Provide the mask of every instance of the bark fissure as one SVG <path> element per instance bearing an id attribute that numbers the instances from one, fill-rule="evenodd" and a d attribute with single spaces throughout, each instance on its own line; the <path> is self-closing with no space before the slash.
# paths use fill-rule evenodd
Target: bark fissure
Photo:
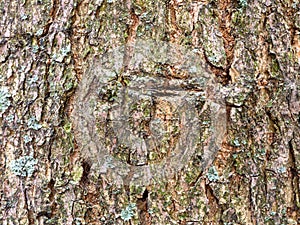
<path id="1" fill-rule="evenodd" d="M 299 176 L 298 171 L 296 166 L 296 162 L 294 149 L 293 144 L 293 139 L 292 139 L 288 142 L 289 150 L 289 160 L 290 164 L 289 173 L 290 178 L 291 188 L 293 192 L 291 203 L 293 203 L 293 208 L 291 208 L 291 212 L 289 213 L 293 214 L 293 212 L 296 212 L 298 218 L 300 215 L 300 209 L 298 204 L 300 203 L 299 180 Z"/>
<path id="2" fill-rule="evenodd" d="M 32 211 L 29 201 L 30 203 L 30 199 L 28 197 L 27 189 L 28 188 L 24 187 L 23 182 L 22 183 L 23 194 L 24 196 L 25 208 L 27 212 L 27 217 L 30 224 L 33 224 L 34 222 L 34 216 L 33 209 Z"/>
<path id="3" fill-rule="evenodd" d="M 147 187 L 143 193 L 142 197 L 137 199 L 137 207 L 139 211 L 139 216 L 141 224 L 142 225 L 151 225 L 151 217 L 148 211 L 149 207 L 148 206 L 148 197 L 150 193 L 148 192 Z"/>

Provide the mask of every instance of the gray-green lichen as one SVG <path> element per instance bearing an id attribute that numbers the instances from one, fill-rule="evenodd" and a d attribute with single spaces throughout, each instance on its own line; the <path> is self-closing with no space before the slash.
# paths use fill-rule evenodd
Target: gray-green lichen
<path id="1" fill-rule="evenodd" d="M 21 177 L 25 177 L 28 176 L 28 177 L 32 176 L 33 172 L 35 171 L 35 167 L 38 161 L 38 160 L 34 158 L 31 156 L 23 156 L 16 160 L 13 160 L 10 164 L 10 168 L 12 172 L 16 175 Z"/>
<path id="2" fill-rule="evenodd" d="M 219 180 L 219 178 L 218 172 L 215 167 L 215 166 L 213 166 L 209 168 L 207 174 L 207 178 L 210 180 L 208 181 L 215 182 Z"/>
<path id="3" fill-rule="evenodd" d="M 132 219 L 132 218 L 135 214 L 135 212 L 137 208 L 136 209 L 136 204 L 134 203 L 130 203 L 126 208 L 121 211 L 121 217 L 124 221 L 128 221 L 128 220 Z"/>
<path id="4" fill-rule="evenodd" d="M 29 135 L 24 135 L 23 139 L 25 144 L 26 144 L 32 141 L 32 137 Z"/>
<path id="5" fill-rule="evenodd" d="M 36 120 L 36 118 L 32 117 L 28 120 L 28 123 L 27 121 L 28 128 L 36 130 L 40 130 L 38 129 L 42 128 L 42 124 L 41 126 Z"/>
<path id="6" fill-rule="evenodd" d="M 11 94 L 9 92 L 7 87 L 1 87 L 0 92 L 0 115 L 1 117 L 3 113 L 7 110 L 11 103 L 9 99 L 11 96 Z"/>

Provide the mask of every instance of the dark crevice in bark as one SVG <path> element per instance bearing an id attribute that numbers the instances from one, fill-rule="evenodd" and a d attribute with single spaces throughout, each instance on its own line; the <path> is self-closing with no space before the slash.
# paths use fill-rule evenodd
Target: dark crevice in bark
<path id="1" fill-rule="evenodd" d="M 51 60 L 47 60 L 47 62 L 45 64 L 45 73 L 43 74 L 44 88 L 43 87 L 44 94 L 43 98 L 44 104 L 42 106 L 42 120 L 46 120 L 47 110 L 47 105 L 46 103 L 48 99 L 50 96 L 50 84 L 48 79 L 49 77 L 50 61 Z"/>
<path id="2" fill-rule="evenodd" d="M 49 57 L 47 54 L 47 59 L 45 63 L 45 72 L 43 75 L 44 86 L 43 91 L 43 102 L 42 107 L 41 120 L 43 121 L 47 121 L 47 102 L 49 97 L 50 99 L 50 83 L 48 79 L 49 78 L 50 62 Z M 50 138 L 48 146 L 46 148 L 48 149 L 44 152 L 47 152 L 47 159 L 50 164 L 53 162 L 51 162 L 52 148 L 55 136 L 55 130 L 54 133 Z"/>
<path id="3" fill-rule="evenodd" d="M 298 203 L 300 202 L 299 196 L 300 192 L 299 191 L 299 175 L 297 170 L 295 154 L 294 150 L 293 143 L 292 144 L 293 139 L 288 142 L 289 152 L 289 165 L 290 163 L 289 174 L 290 178 L 291 186 L 293 193 L 291 201 L 293 204 L 293 209 L 290 210 L 292 211 L 296 211 L 298 215 L 299 217 L 300 215 L 300 209 L 297 204 Z"/>
<path id="4" fill-rule="evenodd" d="M 207 216 L 212 218 L 215 217 L 215 214 L 220 213 L 220 215 L 222 215 L 223 211 L 219 202 L 219 199 L 216 197 L 212 188 L 209 184 L 205 184 L 205 189 L 206 193 L 205 193 L 208 200 L 208 203 L 211 209 L 208 215 Z M 221 216 L 220 218 L 221 221 Z M 221 222 L 220 220 L 219 222 Z"/>
<path id="5" fill-rule="evenodd" d="M 57 208 L 57 204 L 55 200 L 56 191 L 54 186 L 55 184 L 55 182 L 52 178 L 48 184 L 48 188 L 50 189 L 49 200 L 51 205 L 50 207 L 51 209 L 50 218 L 53 218 L 56 214 L 58 209 Z"/>
<path id="6" fill-rule="evenodd" d="M 27 212 L 27 216 L 29 224 L 34 224 L 34 214 L 32 209 L 30 209 L 29 204 L 29 199 L 27 195 L 27 189 L 24 187 L 22 187 L 23 189 L 24 198 L 25 206 L 24 204 L 25 209 Z M 22 185 L 23 186 L 23 182 Z"/>
<path id="7" fill-rule="evenodd" d="M 100 24 L 102 21 L 102 20 L 103 19 L 99 18 L 100 12 L 104 10 L 106 6 L 107 2 L 106 1 L 102 1 L 100 5 L 98 6 L 97 7 L 95 13 L 95 17 L 101 19 L 101 20 Z"/>
<path id="8" fill-rule="evenodd" d="M 225 67 L 219 66 L 217 66 L 210 62 L 206 53 L 203 47 L 202 46 L 205 62 L 209 69 L 216 75 L 217 79 L 221 84 L 226 85 L 232 82 L 232 77 L 231 79 L 230 72 L 231 66 L 233 62 L 234 56 L 235 38 L 231 30 L 231 23 L 232 25 L 231 18 L 234 5 L 234 4 L 235 3 L 230 0 L 219 0 L 217 6 L 218 8 L 216 13 L 217 13 L 219 24 L 219 28 L 222 35 L 226 58 L 226 63 Z"/>
<path id="9" fill-rule="evenodd" d="M 55 20 L 57 14 L 58 8 L 59 10 L 58 3 L 59 5 L 59 0 L 53 0 L 52 9 L 51 7 L 50 14 L 51 18 L 52 16 L 52 21 L 56 21 Z"/>
<path id="10" fill-rule="evenodd" d="M 201 171 L 197 176 L 195 180 L 192 182 L 190 184 L 191 187 L 195 187 L 201 180 L 203 177 L 203 171 Z"/>
<path id="11" fill-rule="evenodd" d="M 143 194 L 142 198 L 138 198 L 137 201 L 137 207 L 139 211 L 139 217 L 141 224 L 142 225 L 151 225 L 151 217 L 148 211 L 148 199 L 149 193 L 147 189 L 146 188 Z"/>
<path id="12" fill-rule="evenodd" d="M 280 4 L 284 9 L 285 13 L 284 15 L 286 18 L 286 22 L 287 22 L 289 26 L 290 36 L 290 43 L 292 47 L 295 43 L 295 39 L 294 39 L 297 34 L 296 33 L 297 30 L 300 30 L 296 27 L 295 22 L 295 16 L 297 12 L 297 7 L 292 7 L 288 6 L 288 4 L 294 4 L 291 2 L 287 1 L 283 1 L 279 0 Z"/>
<path id="13" fill-rule="evenodd" d="M 263 190 L 262 190 L 264 195 L 263 195 L 265 199 L 263 200 L 266 202 L 267 202 L 268 194 L 268 182 L 266 170 L 265 165 L 267 164 L 267 160 L 266 159 L 265 164 L 262 169 L 263 170 L 262 172 L 263 186 Z"/>
<path id="14" fill-rule="evenodd" d="M 206 53 L 203 47 L 203 52 L 204 58 L 206 62 L 206 64 L 211 71 L 216 75 L 218 82 L 223 83 L 221 84 L 225 85 L 229 83 L 229 78 L 228 80 L 227 75 L 225 69 L 221 67 L 217 66 L 216 66 L 212 63 L 210 62 Z"/>
<path id="15" fill-rule="evenodd" d="M 87 161 L 83 161 L 81 164 L 83 169 L 82 178 L 81 176 L 80 184 L 83 188 L 88 182 L 89 181 L 88 176 L 90 172 L 91 167 L 91 163 Z"/>
<path id="16" fill-rule="evenodd" d="M 46 149 L 47 155 L 47 159 L 50 164 L 52 163 L 51 160 L 52 150 L 52 146 L 54 139 L 55 138 L 51 138 L 49 141 L 49 146 L 47 150 Z"/>

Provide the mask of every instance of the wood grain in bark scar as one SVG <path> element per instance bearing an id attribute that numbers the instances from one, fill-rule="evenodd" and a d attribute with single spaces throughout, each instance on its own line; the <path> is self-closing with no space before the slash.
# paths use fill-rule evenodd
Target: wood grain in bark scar
<path id="1" fill-rule="evenodd" d="M 74 69 L 76 74 L 76 78 L 80 81 L 83 75 L 83 60 L 84 60 L 81 55 L 82 55 L 83 49 L 83 44 L 86 40 L 86 37 L 82 34 L 84 34 L 84 28 L 79 25 L 80 23 L 80 15 L 82 10 L 81 7 L 86 7 L 83 3 L 84 1 L 80 3 L 72 10 L 74 10 L 73 15 L 71 18 L 71 25 L 72 35 L 70 35 L 71 47 L 74 63 Z"/>
<path id="2" fill-rule="evenodd" d="M 128 9 L 130 10 L 131 22 L 131 26 L 129 28 L 129 33 L 128 37 L 127 42 L 131 42 L 130 43 L 134 42 L 136 38 L 136 34 L 139 23 L 139 18 L 135 13 L 134 9 L 132 8 Z"/>
<path id="3" fill-rule="evenodd" d="M 234 152 L 238 151 L 238 148 L 233 146 L 228 143 L 226 143 L 226 135 L 225 137 L 222 144 L 221 148 L 218 152 L 216 156 L 215 164 L 218 169 L 218 170 L 222 171 L 226 169 L 227 163 L 230 158 L 233 154 Z"/>
<path id="4" fill-rule="evenodd" d="M 232 0 L 222 0 L 218 1 L 218 12 L 219 28 L 222 34 L 224 45 L 226 57 L 226 68 L 224 68 L 224 72 L 226 72 L 221 75 L 224 76 L 225 82 L 226 83 L 227 83 L 231 80 L 230 73 L 230 69 L 233 62 L 234 54 L 235 39 L 231 31 L 231 21 L 233 4 Z"/>
<path id="5" fill-rule="evenodd" d="M 171 30 L 170 32 L 171 42 L 177 43 L 179 40 L 178 36 L 180 35 L 180 30 L 177 25 L 176 18 L 176 10 L 178 5 L 176 1 L 171 0 L 168 5 L 169 15 L 169 23 Z"/>
<path id="6" fill-rule="evenodd" d="M 123 64 L 124 70 L 125 72 L 128 68 L 128 66 L 132 56 L 134 46 L 133 48 L 133 46 L 136 39 L 136 35 L 137 29 L 140 23 L 139 18 L 135 13 L 134 9 L 131 5 L 131 1 L 130 0 L 126 2 L 127 8 L 129 10 L 131 18 L 131 22 L 129 26 L 128 27 L 128 35 L 126 41 L 126 45 L 125 52 L 123 60 Z"/>

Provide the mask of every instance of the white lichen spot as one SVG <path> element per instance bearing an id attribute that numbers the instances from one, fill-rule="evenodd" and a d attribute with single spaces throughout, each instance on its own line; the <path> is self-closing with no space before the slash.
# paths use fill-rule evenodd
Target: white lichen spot
<path id="1" fill-rule="evenodd" d="M 42 28 L 40 29 L 36 32 L 36 35 L 39 36 L 43 34 L 43 28 Z"/>
<path id="2" fill-rule="evenodd" d="M 122 210 L 121 214 L 121 218 L 125 221 L 129 221 L 134 216 L 136 208 L 136 204 L 134 203 L 130 203 L 126 208 Z"/>
<path id="3" fill-rule="evenodd" d="M 24 135 L 23 139 L 25 143 L 26 144 L 32 141 L 32 137 L 28 135 Z"/>
<path id="4" fill-rule="evenodd" d="M 51 59 L 57 62 L 61 62 L 59 63 L 63 62 L 64 58 L 70 53 L 71 49 L 71 45 L 68 45 L 64 47 L 59 50 L 59 52 L 55 53 L 54 52 L 51 58 L 53 58 Z"/>
<path id="5" fill-rule="evenodd" d="M 38 130 L 43 127 L 41 126 L 43 125 L 41 125 L 37 122 L 35 117 L 31 117 L 28 121 L 27 124 L 28 128 L 35 129 L 33 130 Z"/>
<path id="6" fill-rule="evenodd" d="M 7 87 L 1 87 L 0 92 L 0 115 L 1 117 L 3 113 L 7 110 L 11 103 L 9 99 L 11 96 L 11 94 L 9 92 Z"/>
<path id="7" fill-rule="evenodd" d="M 13 173 L 18 176 L 24 177 L 28 176 L 28 177 L 32 176 L 32 175 L 35 170 L 35 165 L 36 165 L 38 160 L 34 158 L 31 156 L 23 156 L 16 160 L 13 160 L 10 164 L 10 168 Z"/>
<path id="8" fill-rule="evenodd" d="M 209 181 L 214 182 L 218 181 L 219 180 L 219 176 L 217 171 L 215 167 L 216 166 L 213 166 L 209 168 L 208 171 L 207 175 L 206 175 L 209 180 Z"/>

